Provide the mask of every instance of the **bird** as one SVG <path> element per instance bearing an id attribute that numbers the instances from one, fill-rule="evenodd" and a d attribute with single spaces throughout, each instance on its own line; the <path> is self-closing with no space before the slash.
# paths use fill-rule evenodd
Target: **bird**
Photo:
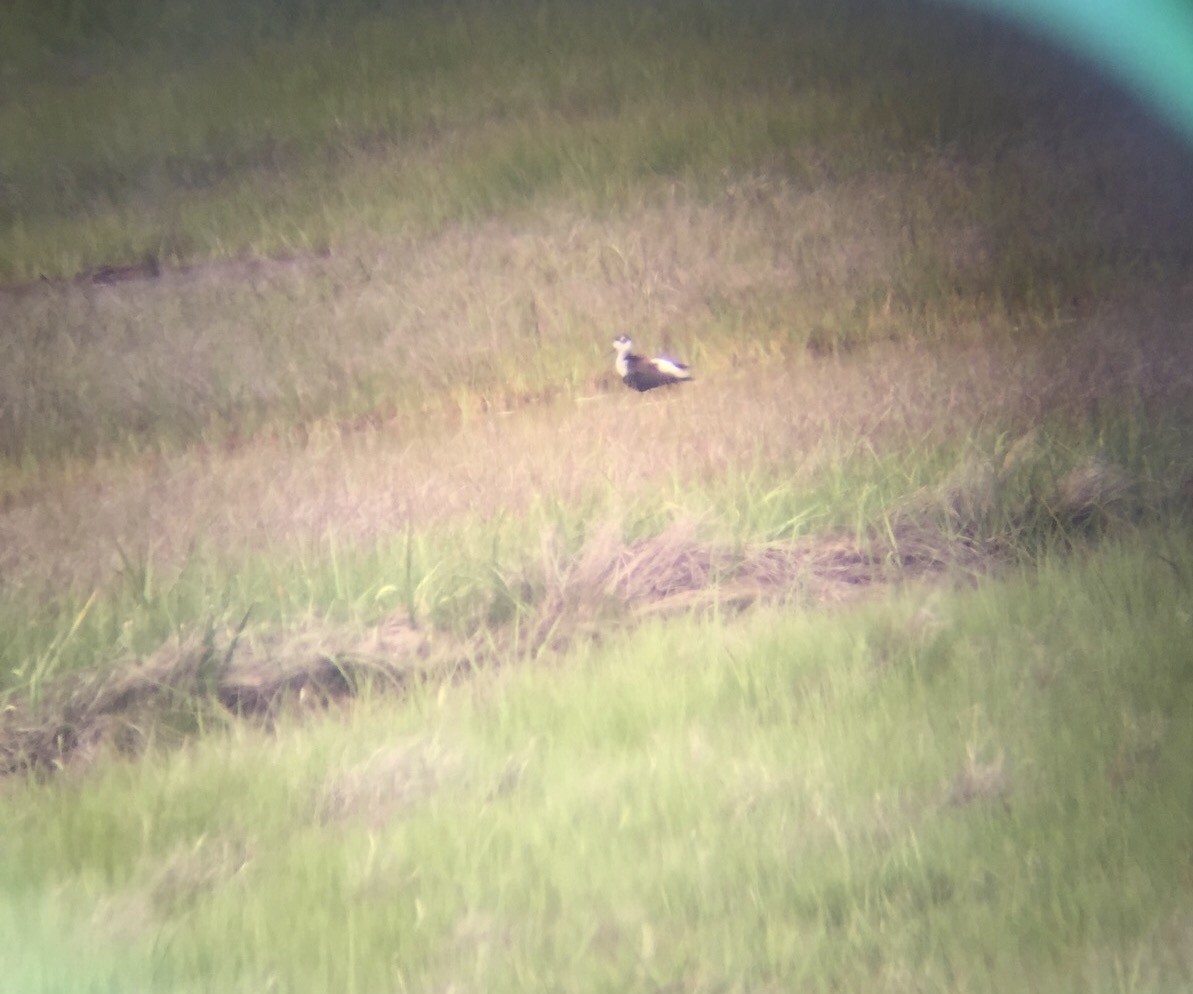
<path id="1" fill-rule="evenodd" d="M 663 386 L 670 386 L 693 379 L 688 365 L 663 356 L 649 358 L 633 353 L 633 341 L 627 335 L 621 335 L 612 343 L 616 352 L 615 369 L 629 388 L 642 392 Z"/>

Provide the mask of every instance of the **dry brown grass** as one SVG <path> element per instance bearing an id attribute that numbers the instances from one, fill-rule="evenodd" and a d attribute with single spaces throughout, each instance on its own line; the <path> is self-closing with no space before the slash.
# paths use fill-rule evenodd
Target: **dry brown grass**
<path id="1" fill-rule="evenodd" d="M 1145 258 L 1180 248 L 1187 197 L 1177 154 L 1130 136 L 1150 131 L 1115 116 L 1114 134 L 1054 136 L 1054 145 L 1014 144 L 994 162 L 970 162 L 941 150 L 878 174 L 732 177 L 709 199 L 679 184 L 639 190 L 633 202 L 599 215 L 571 203 L 419 238 L 357 241 L 302 259 L 225 262 L 101 285 L 89 281 L 0 291 L 0 450 L 14 452 L 40 432 L 49 451 L 130 437 L 157 454 L 45 459 L 0 467 L 0 587 L 38 598 L 105 586 L 122 568 L 121 549 L 169 576 L 202 544 L 219 551 L 303 546 L 331 539 L 352 543 L 453 520 L 519 513 L 538 499 L 568 503 L 596 491 L 632 497 L 663 482 L 698 485 L 743 472 L 781 470 L 798 485 L 849 453 L 915 451 L 953 444 L 986 429 L 1018 436 L 1047 416 L 1079 421 L 1100 404 L 1189 405 L 1189 285 L 1138 301 L 1092 288 L 1020 311 L 999 300 L 1013 266 L 1048 262 L 1039 282 L 1060 292 L 1081 283 L 1060 261 L 1093 279 L 1101 270 L 1072 253 Z M 623 396 L 611 370 L 609 342 L 619 329 L 692 360 L 700 380 L 684 393 L 661 400 Z"/>
<path id="2" fill-rule="evenodd" d="M 631 210 L 601 219 L 563 207 L 534 218 L 450 229 L 431 239 L 354 244 L 340 252 L 291 260 L 215 264 L 108 284 L 70 282 L 0 291 L 0 320 L 9 331 L 0 347 L 0 453 L 100 447 L 122 438 L 194 440 L 215 429 L 236 432 L 265 417 L 288 423 L 322 413 L 376 411 L 417 419 L 448 407 L 510 407 L 549 392 L 587 393 L 608 382 L 607 344 L 619 328 L 681 348 L 706 368 L 743 321 L 755 327 L 748 340 L 802 341 L 809 327 L 854 314 L 858 298 L 881 300 L 907 247 L 889 199 L 897 181 L 911 196 L 918 180 L 852 181 L 814 191 L 795 190 L 781 180 L 758 179 L 735 183 L 710 204 L 677 187 L 651 195 Z"/>
<path id="3" fill-rule="evenodd" d="M 70 589 L 91 590 L 116 580 L 123 566 L 120 550 L 150 559 L 163 579 L 183 566 L 199 544 L 235 556 L 247 550 L 306 548 L 325 542 L 365 543 L 431 525 L 521 513 L 537 501 L 572 503 L 595 493 L 627 501 L 658 485 L 708 486 L 737 474 L 779 472 L 794 486 L 808 485 L 843 458 L 958 447 L 984 432 L 1018 437 L 1048 418 L 1077 425 L 1099 410 L 1139 408 L 1158 417 L 1193 416 L 1193 343 L 1182 297 L 1157 303 L 1120 305 L 1056 328 L 1053 342 L 999 336 L 984 344 L 932 347 L 892 343 L 857 354 L 706 371 L 690 389 L 662 397 L 610 393 L 453 421 L 436 418 L 420 425 L 400 419 L 343 430 L 335 425 L 316 426 L 301 437 L 259 437 L 232 451 L 198 448 L 171 455 L 77 463 L 32 474 L 0 514 L 0 588 L 43 598 Z"/>
<path id="4" fill-rule="evenodd" d="M 544 394 L 584 394 L 608 382 L 606 345 L 617 329 L 632 329 L 642 340 L 681 349 L 705 370 L 719 372 L 732 361 L 772 360 L 783 350 L 834 349 L 885 336 L 957 340 L 966 321 L 986 321 L 1039 286 L 1030 308 L 1095 300 L 1104 289 L 1106 256 L 1132 262 L 1179 257 L 1188 214 L 1183 162 L 1144 129 L 1127 130 L 1056 138 L 1053 145 L 1014 144 L 1003 160 L 975 163 L 939 151 L 875 175 L 733 176 L 711 200 L 680 184 L 642 189 L 617 211 L 595 216 L 581 203 L 544 206 L 533 214 L 448 229 L 432 237 L 351 240 L 324 254 L 284 260 L 247 260 L 151 272 L 149 278 L 0 288 L 0 398 L 0 455 L 87 450 L 131 438 L 136 444 L 180 443 L 329 415 L 418 417 L 441 408 L 508 408 Z"/>

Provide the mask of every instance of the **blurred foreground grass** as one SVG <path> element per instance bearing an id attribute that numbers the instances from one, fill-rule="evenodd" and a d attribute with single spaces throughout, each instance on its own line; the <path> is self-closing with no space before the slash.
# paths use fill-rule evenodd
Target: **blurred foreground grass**
<path id="1" fill-rule="evenodd" d="M 100 766 L 86 778 L 10 788 L 22 801 L 3 806 L 0 915 L 12 940 L 3 985 L 12 991 L 95 991 L 130 985 L 159 990 L 483 988 L 489 990 L 803 989 L 893 991 L 1089 990 L 1167 992 L 1189 984 L 1190 772 L 1192 557 L 1188 527 L 1163 526 L 977 589 L 910 588 L 895 596 L 819 615 L 764 611 L 743 622 L 691 619 L 650 626 L 542 665 L 486 671 L 460 687 L 430 685 L 398 709 L 385 699 L 358 704 L 349 717 L 288 719 L 271 735 L 243 726 L 182 751 Z"/>

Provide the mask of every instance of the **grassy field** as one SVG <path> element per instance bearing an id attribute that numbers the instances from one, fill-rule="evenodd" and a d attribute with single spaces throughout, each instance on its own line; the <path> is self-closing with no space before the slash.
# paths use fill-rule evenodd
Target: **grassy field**
<path id="1" fill-rule="evenodd" d="M 13 4 L 0 27 L 0 830 L 2 991 L 520 990 L 1172 991 L 1193 985 L 1193 782 L 1189 770 L 1193 661 L 1193 153 L 1083 67 L 990 21 L 914 3 L 419 4 Z M 629 395 L 613 375 L 610 342 L 620 332 L 691 361 L 697 382 L 669 394 Z"/>

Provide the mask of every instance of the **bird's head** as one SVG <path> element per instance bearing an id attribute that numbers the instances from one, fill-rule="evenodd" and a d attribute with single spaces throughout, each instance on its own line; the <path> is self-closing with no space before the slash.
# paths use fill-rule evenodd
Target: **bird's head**
<path id="1" fill-rule="evenodd" d="M 633 347 L 633 342 L 628 336 L 623 334 L 613 341 L 613 346 L 619 355 L 623 356 L 630 352 Z"/>

